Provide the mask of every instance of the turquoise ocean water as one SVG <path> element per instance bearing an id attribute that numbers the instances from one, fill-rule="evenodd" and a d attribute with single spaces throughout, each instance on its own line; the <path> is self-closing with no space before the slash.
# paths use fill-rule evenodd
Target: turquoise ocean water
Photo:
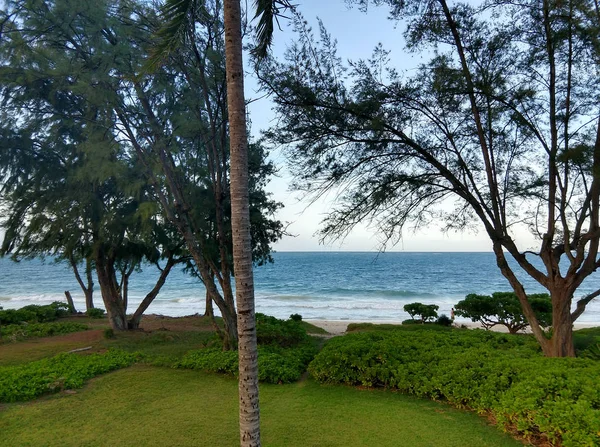
<path id="1" fill-rule="evenodd" d="M 255 268 L 255 288 L 257 311 L 283 318 L 297 312 L 307 319 L 374 321 L 401 320 L 409 317 L 401 310 L 405 304 L 416 301 L 440 305 L 439 313 L 449 314 L 451 307 L 468 293 L 488 293 L 510 289 L 497 268 L 492 253 L 445 253 L 389 252 L 385 253 L 319 252 L 282 252 L 274 254 L 275 263 Z M 44 304 L 57 300 L 64 301 L 64 290 L 71 291 L 77 307 L 83 309 L 83 295 L 72 273 L 65 265 L 35 260 L 15 263 L 7 259 L 0 259 L 0 307 L 16 308 L 29 304 Z M 204 289 L 199 281 L 178 270 L 172 273 L 163 289 L 147 312 L 175 316 L 186 315 L 204 311 Z M 130 312 L 152 287 L 157 277 L 157 270 L 149 265 L 132 277 L 130 288 Z M 600 300 L 596 299 L 578 322 L 600 324 Z M 600 287 L 600 273 L 596 274 L 587 279 L 575 295 L 576 299 Z M 544 292 L 542 288 L 533 281 L 521 276 L 528 292 Z M 96 285 L 94 301 L 101 308 L 101 295 Z"/>

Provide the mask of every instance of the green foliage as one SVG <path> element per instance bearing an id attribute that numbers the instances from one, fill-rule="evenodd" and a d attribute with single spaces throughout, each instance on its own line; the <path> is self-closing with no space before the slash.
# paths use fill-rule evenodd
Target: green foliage
<path id="1" fill-rule="evenodd" d="M 441 331 L 447 331 L 451 328 L 430 323 L 422 324 L 422 322 L 418 320 L 411 320 L 403 320 L 402 325 L 394 324 L 384 324 L 362 323 L 352 323 L 348 325 L 346 332 L 380 331 L 420 331 L 424 330 Z"/>
<path id="2" fill-rule="evenodd" d="M 409 333 L 401 331 L 371 332 L 352 334 L 330 340 L 309 366 L 309 371 L 319 382 L 369 386 L 382 386 L 418 396 L 447 401 L 456 406 L 492 413 L 500 424 L 518 429 L 525 436 L 541 433 L 553 442 L 561 442 L 566 446 L 597 445 L 600 440 L 600 390 L 597 386 L 597 378 L 600 374 L 600 363 L 584 359 L 554 359 L 542 357 L 532 338 L 473 330 L 469 331 L 416 331 Z"/>
<path id="3" fill-rule="evenodd" d="M 447 327 L 452 326 L 453 321 L 451 318 L 444 314 L 442 314 L 437 318 L 436 323 L 438 325 L 445 326 Z"/>
<path id="4" fill-rule="evenodd" d="M 295 346 L 306 341 L 308 337 L 306 330 L 301 323 L 295 320 L 281 320 L 274 317 L 265 315 L 257 312 L 256 317 L 257 339 L 259 345 L 274 345 L 284 347 L 288 347 Z"/>
<path id="5" fill-rule="evenodd" d="M 88 317 L 99 319 L 104 317 L 105 312 L 103 309 L 97 308 L 90 308 L 85 312 Z"/>
<path id="6" fill-rule="evenodd" d="M 49 336 L 58 335 L 87 330 L 88 326 L 84 324 L 71 322 L 51 322 L 49 323 L 29 323 L 5 325 L 0 327 L 0 334 L 3 339 L 7 339 L 12 341 L 16 341 L 31 338 L 45 337 Z"/>
<path id="7" fill-rule="evenodd" d="M 291 320 L 284 320 L 258 313 L 256 317 L 257 325 L 259 381 L 271 383 L 288 383 L 299 380 L 310 362 L 318 351 L 315 343 L 307 334 L 302 322 Z M 193 369 L 237 375 L 238 371 L 238 353 L 233 351 L 224 351 L 217 347 L 209 347 L 204 349 L 190 352 L 180 361 L 176 363 L 176 367 Z"/>
<path id="8" fill-rule="evenodd" d="M 274 384 L 295 382 L 300 378 L 317 352 L 316 346 L 312 343 L 307 343 L 301 346 L 292 348 L 279 348 L 272 346 L 258 348 L 258 377 L 260 381 Z M 238 353 L 234 351 L 225 351 L 214 347 L 190 352 L 174 365 L 179 368 L 194 369 L 212 372 L 231 374 L 237 376 L 238 372 Z"/>
<path id="9" fill-rule="evenodd" d="M 62 354 L 23 365 L 10 367 L 0 367 L 0 402 L 10 402 L 30 400 L 42 395 L 68 389 L 81 388 L 86 380 L 104 373 L 131 365 L 137 359 L 136 355 L 114 350 L 101 354 L 80 355 L 76 354 Z"/>
<path id="10" fill-rule="evenodd" d="M 105 339 L 114 339 L 115 337 L 115 333 L 113 329 L 111 328 L 106 328 L 103 333 Z"/>
<path id="11" fill-rule="evenodd" d="M 54 302 L 48 305 L 31 305 L 25 306 L 19 309 L 12 309 L 0 310 L 0 324 L 5 325 L 11 325 L 23 323 L 36 322 L 40 323 L 54 321 L 59 318 L 69 315 L 68 306 L 67 304 L 60 302 Z"/>
<path id="12" fill-rule="evenodd" d="M 302 321 L 302 316 L 299 314 L 291 314 L 290 316 L 290 320 L 292 320 L 298 322 Z"/>
<path id="13" fill-rule="evenodd" d="M 483 327 L 488 329 L 494 326 L 499 325 L 505 326 L 511 333 L 515 333 L 527 327 L 528 323 L 516 294 L 513 292 L 495 292 L 491 296 L 487 295 L 468 294 L 466 298 L 455 305 L 455 309 L 456 315 L 471 319 L 472 321 L 481 323 Z M 543 327 L 548 327 L 552 325 L 552 306 L 549 294 L 530 294 L 528 299 L 535 313 L 539 323 Z"/>
<path id="14" fill-rule="evenodd" d="M 438 318 L 437 311 L 440 307 L 437 305 L 429 305 L 416 302 L 408 304 L 403 307 L 404 311 L 410 315 L 413 320 L 419 317 L 422 323 Z"/>

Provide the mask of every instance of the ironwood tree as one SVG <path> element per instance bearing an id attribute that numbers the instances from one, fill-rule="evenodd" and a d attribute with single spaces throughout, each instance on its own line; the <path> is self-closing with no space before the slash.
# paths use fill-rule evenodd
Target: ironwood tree
<path id="1" fill-rule="evenodd" d="M 18 21 L 27 21 L 27 40 L 43 42 L 36 46 L 24 45 L 29 64 L 35 64 L 33 52 L 48 59 L 54 70 L 36 74 L 32 69 L 16 88 L 31 88 L 31 77 L 39 77 L 42 84 L 59 84 L 49 97 L 26 106 L 41 114 L 39 104 L 50 103 L 51 119 L 60 125 L 84 130 L 96 129 L 93 153 L 98 163 L 89 171 L 93 175 L 101 175 L 128 191 L 143 190 L 149 202 L 135 216 L 140 216 L 152 211 L 162 214 L 158 221 L 177 230 L 178 250 L 182 241 L 194 260 L 204 284 L 221 311 L 225 322 L 224 345 L 230 348 L 236 346 L 235 310 L 230 282 L 232 265 L 228 168 L 228 140 L 222 35 L 222 22 L 205 15 L 206 25 L 193 32 L 195 46 L 172 56 L 163 69 L 151 76 L 137 77 L 153 43 L 152 34 L 159 22 L 156 11 L 141 3 L 122 1 L 117 4 L 97 2 L 65 2 L 18 2 L 11 4 L 19 14 L 9 14 L 18 29 Z M 272 201 L 264 191 L 265 182 L 272 169 L 262 148 L 255 144 L 251 151 L 251 206 L 255 239 L 253 247 L 254 260 L 261 263 L 270 260 L 270 244 L 281 235 L 281 224 L 271 216 L 280 205 Z M 99 259 L 93 258 L 98 280 L 109 285 L 108 289 L 116 298 L 120 286 L 116 275 L 126 288 L 128 275 L 136 269 L 133 264 L 120 262 L 121 276 L 103 260 L 113 253 L 138 253 L 137 246 L 104 248 Z M 111 146 L 135 172 L 135 176 L 120 178 L 122 172 L 103 163 L 110 158 Z M 58 112 L 53 109 L 57 90 L 65 102 L 90 112 L 86 114 L 74 110 Z M 8 83 L 16 64 L 7 62 L 5 68 Z M 76 138 L 72 145 L 81 148 L 86 142 Z M 133 326 L 139 320 L 137 311 L 128 325 Z M 7 33 L 17 36 L 8 23 Z M 11 108 L 19 113 L 23 104 Z M 130 229 L 124 235 L 138 234 Z M 72 213 L 82 212 L 76 205 Z M 203 72 L 192 70 L 201 65 Z M 115 242 L 130 240 L 116 237 Z M 7 39 L 7 51 L 13 51 Z M 105 203 L 114 203 L 106 196 Z M 169 236 L 176 237 L 170 229 Z"/>
<path id="2" fill-rule="evenodd" d="M 358 0 L 348 2 L 365 9 L 370 3 L 389 6 L 390 18 L 406 24 L 404 35 L 408 49 L 429 60 L 407 74 L 389 64 L 389 52 L 379 45 L 370 59 L 344 63 L 337 55 L 335 41 L 322 26 L 317 40 L 301 18 L 297 18 L 298 41 L 289 48 L 283 62 L 271 60 L 258 68 L 263 86 L 271 93 L 279 119 L 267 135 L 274 144 L 286 146 L 297 189 L 316 195 L 332 187 L 346 191 L 325 220 L 321 235 L 326 238 L 344 237 L 358 222 L 369 221 L 378 226 L 386 242 L 395 242 L 407 224 L 417 227 L 442 222 L 446 231 L 481 226 L 490 239 L 498 266 L 517 296 L 532 331 L 546 356 L 574 356 L 572 325 L 600 289 L 572 303 L 578 287 L 600 266 L 599 247 L 600 145 L 599 10 L 594 0 L 535 0 L 518 3 L 503 1 L 466 3 L 444 0 L 408 1 L 386 0 Z M 552 300 L 552 336 L 546 337 L 518 275 L 525 273 L 547 290 Z M 517 245 L 514 233 L 525 226 L 541 241 L 537 251 Z"/>

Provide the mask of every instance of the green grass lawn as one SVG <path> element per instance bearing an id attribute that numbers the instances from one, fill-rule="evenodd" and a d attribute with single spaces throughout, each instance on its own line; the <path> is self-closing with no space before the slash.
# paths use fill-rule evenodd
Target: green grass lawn
<path id="1" fill-rule="evenodd" d="M 13 404 L 0 407 L 0 446 L 12 446 L 239 446 L 237 422 L 237 383 L 235 379 L 206 373 L 138 365 L 99 377 L 75 394 L 61 394 L 24 404 Z M 445 405 L 378 390 L 366 390 L 337 386 L 320 386 L 310 380 L 290 385 L 261 385 L 262 436 L 264 446 L 417 446 L 496 447 L 522 445 L 474 414 L 453 409 Z"/>

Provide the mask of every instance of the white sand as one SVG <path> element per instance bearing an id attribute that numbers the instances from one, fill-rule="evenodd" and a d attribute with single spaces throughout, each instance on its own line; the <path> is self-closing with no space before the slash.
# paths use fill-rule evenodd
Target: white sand
<path id="1" fill-rule="evenodd" d="M 304 320 L 318 327 L 322 328 L 333 335 L 340 335 L 345 333 L 348 325 L 352 323 L 363 323 L 386 324 L 394 324 L 401 325 L 401 321 L 397 320 L 388 320 L 384 321 L 380 320 L 376 322 L 370 321 L 359 321 L 337 320 Z M 577 323 L 573 326 L 575 330 L 598 326 L 597 324 L 589 323 Z M 457 322 L 456 325 L 463 325 L 469 328 L 481 328 L 480 323 L 466 322 Z M 507 333 L 509 331 L 503 326 L 499 325 L 491 329 L 497 332 Z M 526 332 L 530 332 L 527 329 Z"/>

